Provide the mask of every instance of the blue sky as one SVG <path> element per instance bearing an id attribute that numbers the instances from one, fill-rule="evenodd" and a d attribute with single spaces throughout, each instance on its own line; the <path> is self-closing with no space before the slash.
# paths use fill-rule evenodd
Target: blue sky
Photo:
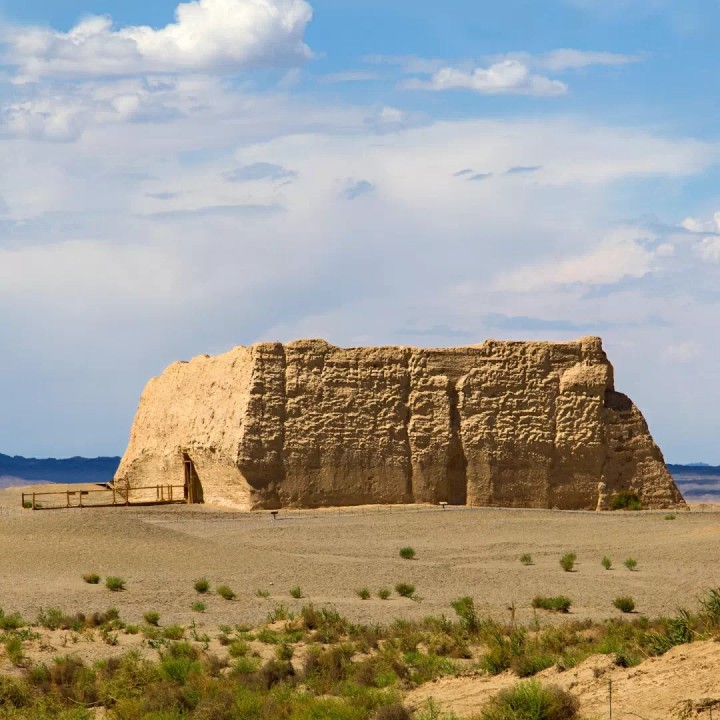
<path id="1" fill-rule="evenodd" d="M 320 336 L 341 345 L 386 343 L 444 345 L 481 342 L 485 337 L 562 340 L 599 333 L 616 368 L 617 387 L 638 402 L 669 461 L 720 461 L 715 435 L 720 394 L 717 376 L 720 252 L 720 188 L 716 35 L 720 6 L 715 0 L 506 0 L 502 3 L 351 0 L 198 0 L 189 3 L 98 0 L 0 0 L 0 313 L 0 398 L 0 452 L 40 455 L 121 453 L 143 383 L 174 360 L 260 340 Z"/>

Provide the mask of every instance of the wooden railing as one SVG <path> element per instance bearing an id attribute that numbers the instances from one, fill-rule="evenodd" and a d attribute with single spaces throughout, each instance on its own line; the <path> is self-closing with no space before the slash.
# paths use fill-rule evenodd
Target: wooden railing
<path id="1" fill-rule="evenodd" d="M 22 504 L 23 508 L 35 510 L 42 509 L 81 508 L 175 504 L 188 502 L 183 485 L 161 485 L 134 487 L 117 487 L 113 485 L 106 488 L 22 493 Z M 107 499 L 100 502 L 93 501 L 101 492 Z M 56 502 L 47 503 L 47 497 L 55 498 Z M 152 500 L 153 490 L 156 496 Z M 135 499 L 130 499 L 134 493 Z"/>

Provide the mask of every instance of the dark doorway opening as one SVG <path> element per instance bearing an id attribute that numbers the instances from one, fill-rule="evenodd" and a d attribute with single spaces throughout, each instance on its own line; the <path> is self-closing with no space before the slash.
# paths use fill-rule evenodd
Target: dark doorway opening
<path id="1" fill-rule="evenodd" d="M 187 453 L 183 453 L 184 473 L 184 492 L 186 501 L 190 504 L 198 504 L 204 502 L 204 497 L 203 488 L 193 462 Z"/>

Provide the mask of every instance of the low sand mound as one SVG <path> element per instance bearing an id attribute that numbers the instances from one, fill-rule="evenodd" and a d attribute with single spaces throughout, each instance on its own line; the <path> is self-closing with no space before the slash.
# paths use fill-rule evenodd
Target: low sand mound
<path id="1" fill-rule="evenodd" d="M 615 666 L 611 656 L 594 656 L 572 669 L 560 673 L 555 667 L 536 676 L 541 681 L 557 685 L 577 696 L 581 704 L 581 712 L 588 717 L 608 717 L 611 685 L 613 717 L 623 718 L 638 717 L 647 720 L 662 720 L 694 718 L 720 717 L 720 643 L 709 641 L 675 647 L 663 656 L 649 659 L 636 667 L 622 668 Z M 418 688 L 408 697 L 408 704 L 421 708 L 431 697 L 443 711 L 452 711 L 462 718 L 477 714 L 493 695 L 519 681 L 514 674 L 505 673 L 498 676 L 477 676 L 441 679 Z"/>

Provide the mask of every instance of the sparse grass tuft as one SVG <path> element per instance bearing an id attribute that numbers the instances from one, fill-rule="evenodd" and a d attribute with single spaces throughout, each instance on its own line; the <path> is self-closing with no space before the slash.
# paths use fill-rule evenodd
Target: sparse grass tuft
<path id="1" fill-rule="evenodd" d="M 296 587 L 291 588 L 289 592 L 290 596 L 296 599 L 300 599 L 304 597 L 304 595 L 302 589 L 298 586 L 294 586 Z"/>
<path id="2" fill-rule="evenodd" d="M 88 573 L 81 576 L 85 583 L 92 584 L 99 584 L 100 580 L 100 576 L 95 573 Z"/>
<path id="3" fill-rule="evenodd" d="M 632 558 L 627 558 L 624 562 L 625 567 L 629 570 L 632 571 L 636 570 L 638 564 L 636 559 Z"/>
<path id="4" fill-rule="evenodd" d="M 154 626 L 158 626 L 160 617 L 159 613 L 156 611 L 149 611 L 144 613 L 143 617 L 145 621 L 148 625 Z"/>
<path id="5" fill-rule="evenodd" d="M 559 562 L 562 568 L 565 572 L 569 572 L 573 571 L 577 558 L 577 554 L 573 552 L 569 552 L 562 556 Z"/>
<path id="6" fill-rule="evenodd" d="M 602 566 L 606 569 L 604 570 L 610 570 L 612 567 L 612 562 L 610 558 L 606 556 L 604 556 L 601 561 Z"/>
<path id="7" fill-rule="evenodd" d="M 122 578 L 115 576 L 111 576 L 106 578 L 105 584 L 106 588 L 114 592 L 117 592 L 125 590 L 125 582 Z"/>
<path id="8" fill-rule="evenodd" d="M 388 589 L 386 588 L 382 588 L 378 590 L 377 594 L 379 598 L 383 600 L 387 600 L 390 596 L 392 592 Z"/>
<path id="9" fill-rule="evenodd" d="M 618 596 L 613 602 L 614 607 L 620 610 L 624 613 L 632 613 L 635 608 L 635 603 L 632 597 L 628 596 Z"/>
<path id="10" fill-rule="evenodd" d="M 416 553 L 413 548 L 408 546 L 401 548 L 399 553 L 401 558 L 408 560 L 414 559 Z"/>
<path id="11" fill-rule="evenodd" d="M 228 586 L 223 584 L 217 587 L 216 591 L 219 596 L 226 600 L 230 601 L 235 599 L 236 595 L 234 591 Z"/>
<path id="12" fill-rule="evenodd" d="M 195 612 L 204 613 L 206 609 L 206 606 L 204 602 L 199 601 L 192 604 L 191 609 Z"/>
<path id="13" fill-rule="evenodd" d="M 415 594 L 415 586 L 411 584 L 407 583 L 398 583 L 395 587 L 396 592 L 402 597 L 413 598 Z"/>
<path id="14" fill-rule="evenodd" d="M 669 521 L 677 519 L 675 514 L 668 514 L 664 516 L 664 520 L 668 520 Z"/>
<path id="15" fill-rule="evenodd" d="M 524 554 L 520 556 L 520 561 L 523 565 L 527 566 L 530 566 L 534 564 L 532 558 L 533 557 L 529 554 Z"/>
<path id="16" fill-rule="evenodd" d="M 200 594 L 204 594 L 208 592 L 210 588 L 209 582 L 204 576 L 195 581 L 194 585 L 194 589 Z"/>
<path id="17" fill-rule="evenodd" d="M 270 592 L 265 590 L 259 589 L 257 590 L 256 591 L 256 596 L 260 598 L 266 599 L 270 597 Z"/>
<path id="18" fill-rule="evenodd" d="M 543 609 L 556 612 L 568 613 L 573 602 L 568 597 L 564 596 L 547 597 L 541 596 L 536 596 L 532 602 L 532 606 L 537 609 Z"/>
<path id="19" fill-rule="evenodd" d="M 363 588 L 356 590 L 356 594 L 363 600 L 366 600 L 370 598 L 371 594 L 368 588 Z"/>

